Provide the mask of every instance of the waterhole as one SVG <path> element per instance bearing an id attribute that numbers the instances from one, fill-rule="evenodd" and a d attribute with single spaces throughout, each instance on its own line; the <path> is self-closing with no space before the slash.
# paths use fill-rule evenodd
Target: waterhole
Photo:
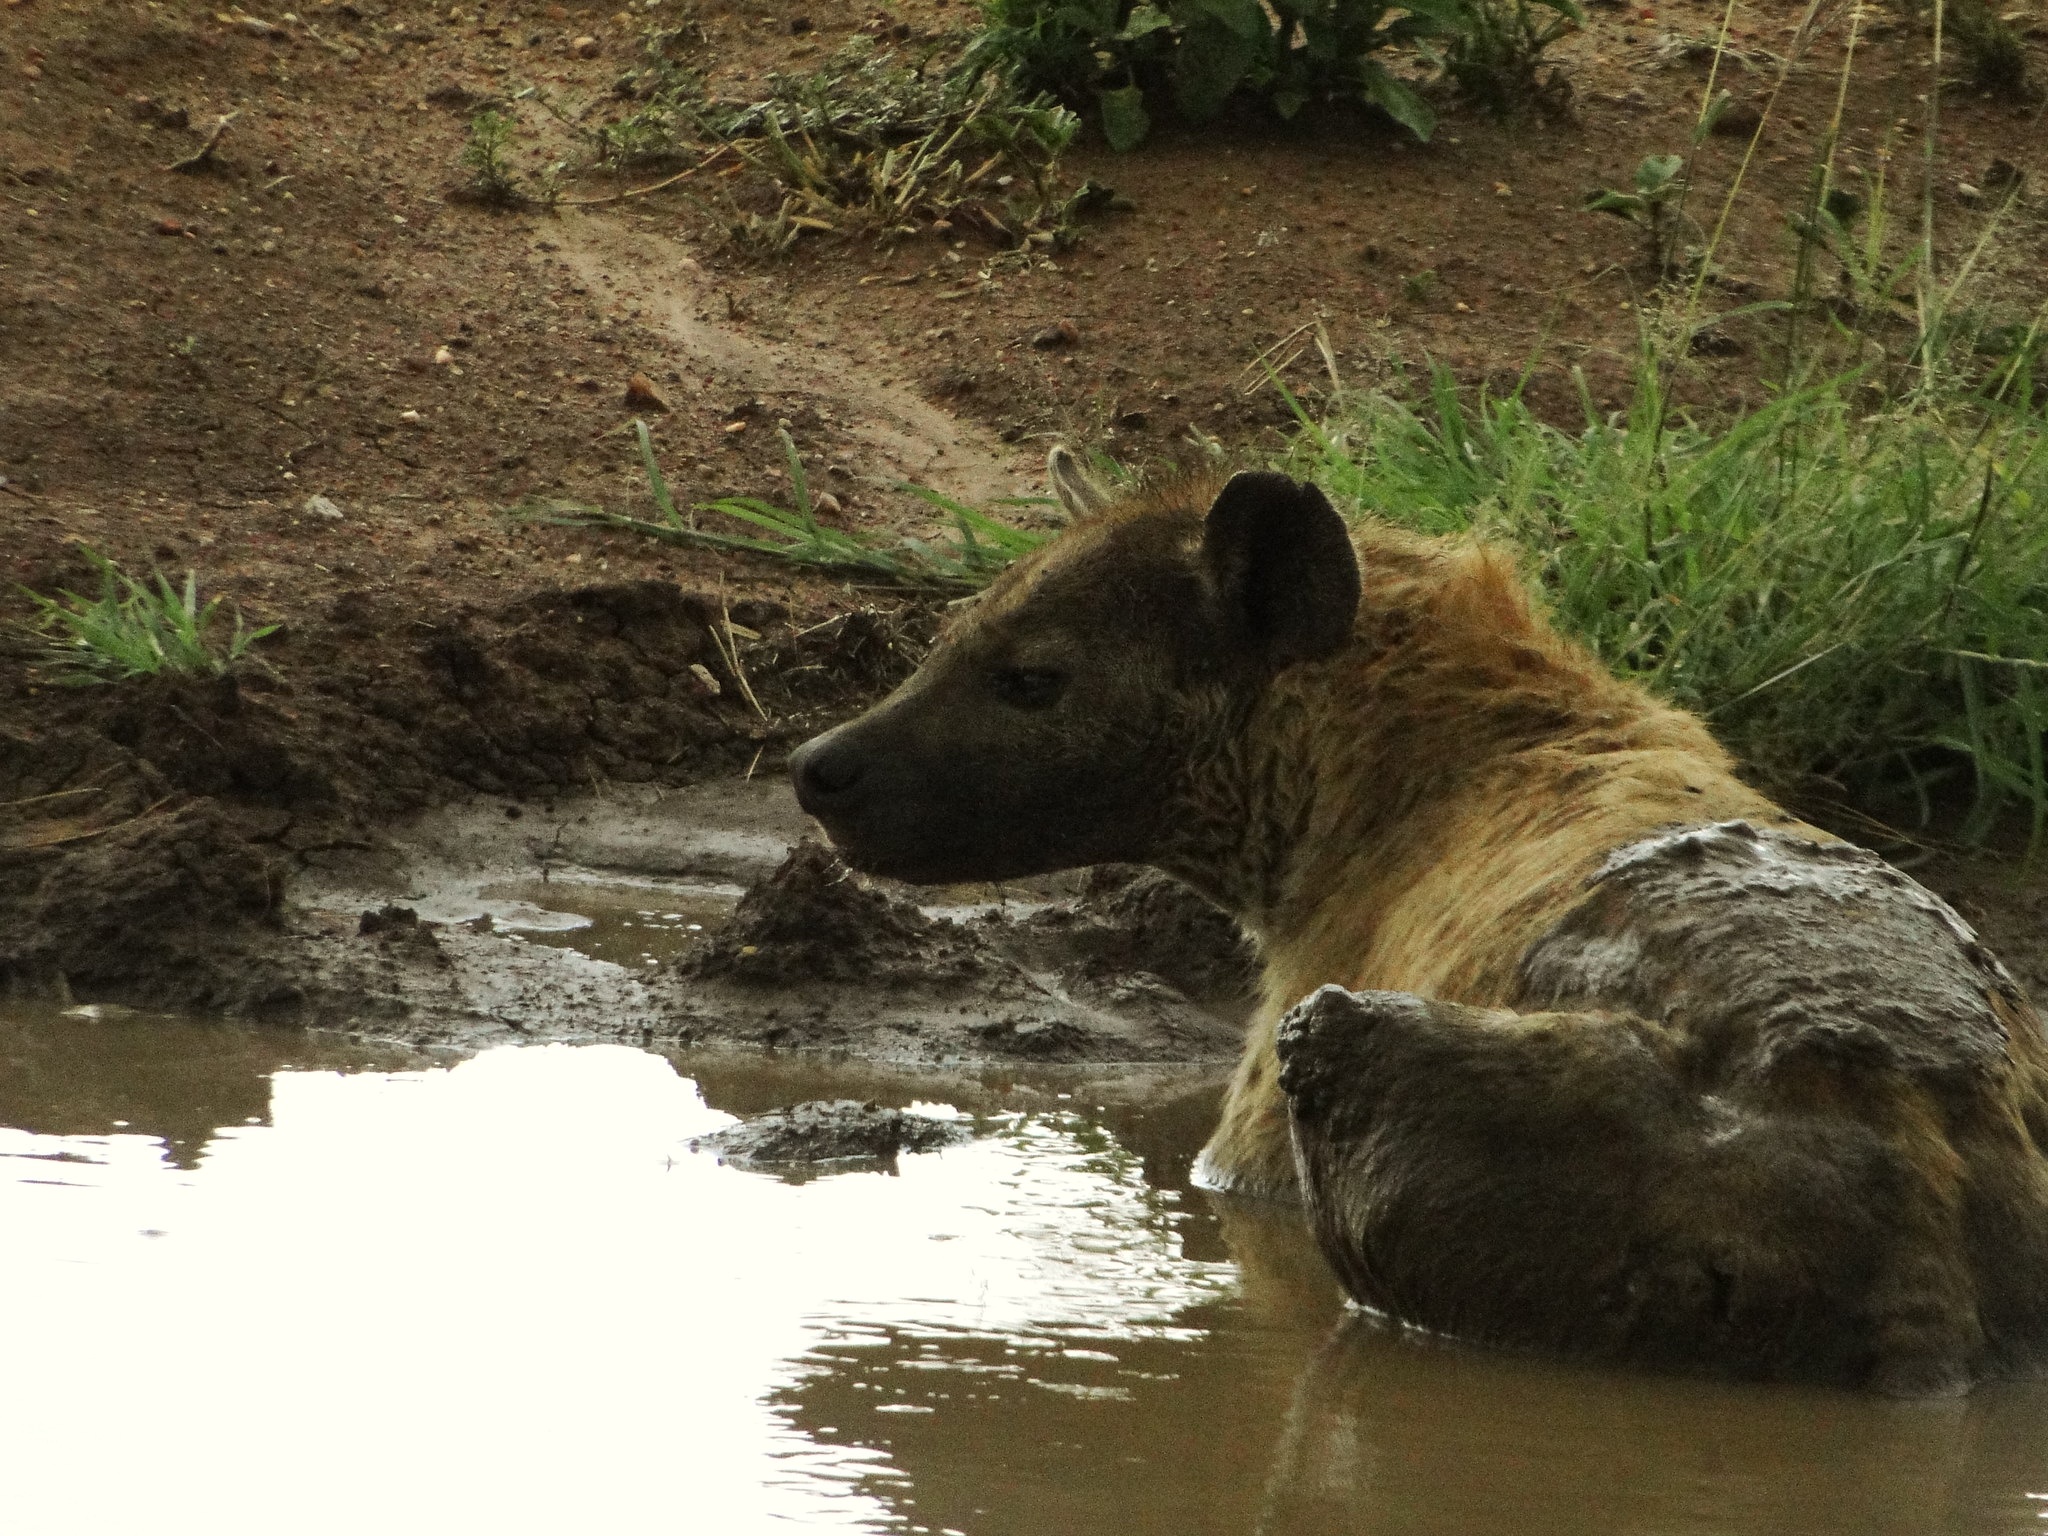
<path id="1" fill-rule="evenodd" d="M 1287 1213 L 1215 1203 L 1188 1185 L 1187 1167 L 1214 1111 L 1214 1089 L 1166 1072 L 1110 1084 L 1013 1071 L 935 1078 L 775 1057 L 670 1057 L 615 1045 L 508 1047 L 461 1059 L 89 1009 L 0 1013 L 0 1285 L 11 1324 L 0 1410 L 0 1476 L 10 1533 L 741 1533 L 801 1530 L 925 1533 L 1436 1533 L 2021 1532 L 2048 1515 L 2048 1388 L 2012 1385 L 1939 1407 L 1576 1369 L 1422 1340 L 1343 1313 L 1333 1283 Z M 973 1117 L 976 1139 L 877 1171 L 767 1174 L 723 1166 L 691 1140 L 761 1108 L 838 1095 Z"/>

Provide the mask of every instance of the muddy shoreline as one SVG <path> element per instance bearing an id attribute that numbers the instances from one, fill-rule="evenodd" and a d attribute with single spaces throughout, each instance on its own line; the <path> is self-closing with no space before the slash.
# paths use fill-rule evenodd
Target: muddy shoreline
<path id="1" fill-rule="evenodd" d="M 49 724 L 0 729 L 0 993 L 20 998 L 192 1011 L 468 1050 L 507 1040 L 581 1040 L 822 1052 L 892 1063 L 1219 1061 L 1234 1055 L 1254 963 L 1226 918 L 1162 877 L 1105 868 L 999 890 L 917 891 L 850 876 L 814 838 L 782 776 L 792 746 L 878 696 L 914 666 L 935 621 L 928 605 L 846 607 L 823 621 L 759 599 L 737 606 L 653 580 L 552 590 L 429 622 L 350 602 L 286 636 L 277 657 L 227 680 L 139 682 L 48 697 Z M 2048 991 L 2048 893 L 2009 863 L 1936 855 L 1912 871 L 1960 908 L 2035 995 Z"/>

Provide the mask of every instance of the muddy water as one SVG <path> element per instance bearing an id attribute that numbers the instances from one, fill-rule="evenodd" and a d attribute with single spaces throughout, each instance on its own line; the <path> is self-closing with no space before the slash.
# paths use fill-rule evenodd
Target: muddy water
<path id="1" fill-rule="evenodd" d="M 744 1532 L 800 1529 L 958 1533 L 2022 1532 L 2048 1515 L 2048 1387 L 2008 1387 L 1937 1407 L 1578 1370 L 1469 1352 L 1345 1318 L 1322 1266 L 1285 1217 L 1212 1204 L 1185 1181 L 1214 1093 L 1189 1077 L 920 1077 L 774 1058 L 671 1058 L 613 1045 L 506 1048 L 459 1060 L 127 1015 L 0 1013 L 0 1295 L 11 1323 L 0 1409 L 0 1477 L 8 1532 Z M 875 1171 L 780 1178 L 723 1167 L 689 1142 L 740 1113 L 836 1093 L 974 1114 L 978 1140 Z"/>
<path id="2" fill-rule="evenodd" d="M 599 876 L 572 871 L 548 879 L 482 886 L 475 907 L 509 933 L 525 941 L 574 949 L 592 958 L 626 966 L 645 966 L 678 956 L 726 921 L 744 889 L 736 884 L 705 881 L 657 880 L 624 881 L 615 875 Z"/>

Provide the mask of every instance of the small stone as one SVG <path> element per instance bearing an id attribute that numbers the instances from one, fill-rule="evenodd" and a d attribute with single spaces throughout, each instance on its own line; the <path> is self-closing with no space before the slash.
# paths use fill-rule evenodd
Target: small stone
<path id="1" fill-rule="evenodd" d="M 170 237 L 182 236 L 185 232 L 185 225 L 177 218 L 165 217 L 159 219 L 155 225 L 155 231 L 158 235 Z"/>
<path id="2" fill-rule="evenodd" d="M 703 663 L 691 663 L 688 669 L 706 693 L 717 697 L 723 692 L 718 680 Z"/>
<path id="3" fill-rule="evenodd" d="M 1063 318 L 1038 332 L 1031 338 L 1031 345 L 1044 350 L 1075 345 L 1080 338 L 1079 326 L 1070 318 Z"/>
<path id="4" fill-rule="evenodd" d="M 629 378 L 624 397 L 624 403 L 628 408 L 666 413 L 672 408 L 652 380 L 643 373 L 636 372 Z"/>
<path id="5" fill-rule="evenodd" d="M 1714 120 L 1712 131 L 1715 135 L 1727 137 L 1752 137 L 1763 124 L 1763 112 L 1755 103 L 1736 101 L 1729 104 Z"/>
<path id="6" fill-rule="evenodd" d="M 1983 202 L 1984 194 L 1980 188 L 1966 181 L 1958 181 L 1955 188 L 1957 197 L 1963 202 L 1973 204 Z"/>
<path id="7" fill-rule="evenodd" d="M 407 409 L 399 413 L 399 419 L 407 424 L 417 426 L 424 424 L 424 415 L 416 409 Z"/>
<path id="8" fill-rule="evenodd" d="M 571 44 L 571 51 L 578 57 L 587 59 L 597 57 L 602 46 L 594 36 L 584 35 L 574 39 Z"/>
<path id="9" fill-rule="evenodd" d="M 437 348 L 432 360 L 436 366 L 450 366 L 454 361 L 454 354 L 448 346 L 444 345 Z"/>
<path id="10" fill-rule="evenodd" d="M 838 497 L 828 491 L 816 495 L 813 499 L 813 510 L 820 515 L 836 518 L 843 515 L 843 506 Z"/>
<path id="11" fill-rule="evenodd" d="M 307 499 L 303 506 L 303 510 L 307 515 L 329 520 L 343 520 L 344 512 L 336 502 L 324 494 L 315 494 Z"/>
<path id="12" fill-rule="evenodd" d="M 722 429 L 728 435 L 735 435 L 743 433 L 747 430 L 748 423 L 745 419 L 727 422 Z"/>

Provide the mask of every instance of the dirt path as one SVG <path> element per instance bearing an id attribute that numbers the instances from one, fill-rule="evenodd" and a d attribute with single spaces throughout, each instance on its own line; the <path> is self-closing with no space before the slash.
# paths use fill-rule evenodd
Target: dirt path
<path id="1" fill-rule="evenodd" d="M 973 505 L 986 505 L 1036 489 L 1037 465 L 984 427 L 941 410 L 890 372 L 872 349 L 846 333 L 807 340 L 769 340 L 719 320 L 727 294 L 694 258 L 680 254 L 676 241 L 598 217 L 568 215 L 554 225 L 563 261 L 592 290 L 641 306 L 641 320 L 661 338 L 660 351 L 669 367 L 737 392 L 735 407 L 755 398 L 773 399 L 779 412 L 805 414 L 818 425 L 843 431 L 850 452 L 864 466 L 869 496 L 884 501 L 901 481 L 931 485 Z M 828 490 L 855 477 L 848 471 L 823 480 Z"/>

